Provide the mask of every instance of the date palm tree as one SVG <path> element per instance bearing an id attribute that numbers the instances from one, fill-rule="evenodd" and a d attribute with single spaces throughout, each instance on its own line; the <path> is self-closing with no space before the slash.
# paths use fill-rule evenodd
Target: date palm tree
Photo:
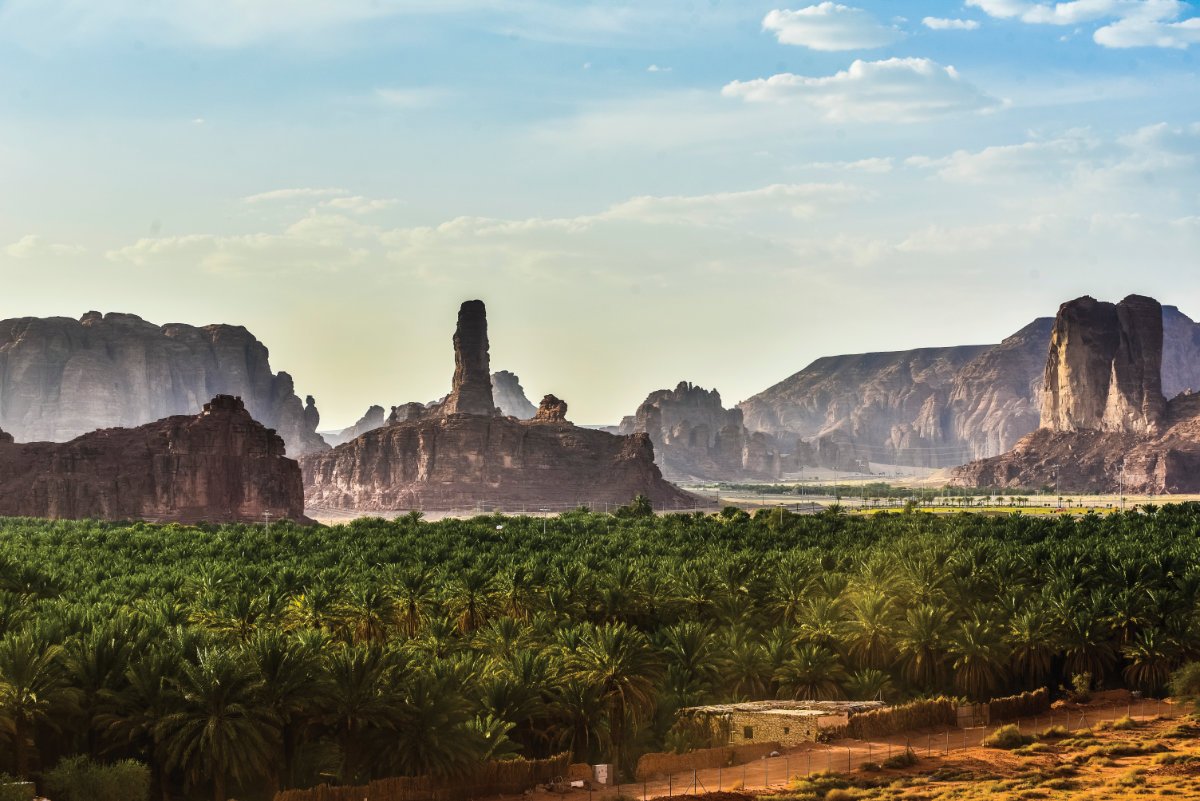
<path id="1" fill-rule="evenodd" d="M 813 643 L 803 643 L 795 647 L 791 657 L 777 669 L 774 677 L 782 696 L 804 700 L 834 700 L 844 696 L 841 685 L 847 676 L 835 653 L 823 646 Z"/>
<path id="2" fill-rule="evenodd" d="M 31 634 L 23 632 L 9 635 L 0 640 L 0 725 L 8 734 L 13 744 L 14 766 L 19 777 L 30 777 L 30 749 L 36 749 L 36 744 L 31 742 L 36 727 L 43 726 L 58 730 L 63 716 L 78 704 L 78 692 L 67 684 L 63 664 L 63 652 L 61 646 L 41 642 Z"/>
<path id="3" fill-rule="evenodd" d="M 277 752 L 279 732 L 277 717 L 259 703 L 263 680 L 243 652 L 226 648 L 201 648 L 195 661 L 183 660 L 176 682 L 180 706 L 160 722 L 168 769 L 179 769 L 192 787 L 211 780 L 214 801 L 225 801 L 230 780 L 243 785 L 262 778 Z"/>

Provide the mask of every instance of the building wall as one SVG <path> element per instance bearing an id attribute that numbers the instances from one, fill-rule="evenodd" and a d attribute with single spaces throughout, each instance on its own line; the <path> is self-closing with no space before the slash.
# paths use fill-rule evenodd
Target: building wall
<path id="1" fill-rule="evenodd" d="M 820 728 L 818 715 L 798 716 L 741 712 L 733 712 L 730 716 L 730 744 L 739 745 L 767 741 L 774 741 L 786 746 L 796 745 L 815 741 Z M 753 735 L 746 738 L 747 732 Z"/>

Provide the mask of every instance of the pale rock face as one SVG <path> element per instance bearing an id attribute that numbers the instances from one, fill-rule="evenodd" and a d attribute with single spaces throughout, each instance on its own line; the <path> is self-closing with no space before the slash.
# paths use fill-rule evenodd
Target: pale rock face
<path id="1" fill-rule="evenodd" d="M 1131 295 L 1118 304 L 1105 303 L 1086 296 L 1060 306 L 1050 341 L 1042 400 L 1041 428 L 1062 432 L 1096 430 L 1118 433 L 1148 434 L 1158 431 L 1165 409 L 1161 377 L 1163 338 L 1162 309 L 1155 299 Z"/>
<path id="2" fill-rule="evenodd" d="M 148 520 L 164 522 L 261 522 L 268 518 L 303 521 L 303 481 L 298 463 L 286 457 L 283 439 L 250 417 L 239 397 L 217 396 L 198 415 L 169 417 L 135 428 L 110 428 L 85 434 L 66 443 L 39 442 L 18 444 L 0 436 L 0 515 L 71 519 Z"/>
<path id="3" fill-rule="evenodd" d="M 0 425 L 21 441 L 65 441 L 95 429 L 136 426 L 173 415 L 197 413 L 208 399 L 220 393 L 241 396 L 252 416 L 281 435 L 292 455 L 328 448 L 315 430 L 320 417 L 310 396 L 307 406 L 296 396 L 290 374 L 271 372 L 267 348 L 241 326 L 213 325 L 200 328 L 179 324 L 157 326 L 130 314 L 88 312 L 79 321 L 66 318 L 23 318 L 0 321 Z"/>
<path id="4" fill-rule="evenodd" d="M 537 412 L 537 408 L 529 401 L 517 375 L 507 370 L 494 372 L 491 377 L 494 402 L 502 414 L 520 419 L 532 419 Z"/>

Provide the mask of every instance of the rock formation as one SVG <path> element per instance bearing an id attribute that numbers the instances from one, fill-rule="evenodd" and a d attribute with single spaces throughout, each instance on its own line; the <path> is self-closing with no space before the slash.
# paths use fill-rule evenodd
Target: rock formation
<path id="1" fill-rule="evenodd" d="M 217 393 L 241 396 L 253 417 L 279 433 L 292 456 L 328 447 L 315 432 L 320 416 L 310 395 L 304 403 L 295 393 L 291 375 L 272 372 L 266 347 L 241 326 L 213 325 L 200 328 L 179 324 L 156 326 L 130 314 L 88 312 L 79 321 L 67 318 L 23 318 L 0 321 L 0 426 L 23 442 L 44 440 L 62 442 L 99 428 L 136 426 L 173 415 L 192 413 Z"/>
<path id="2" fill-rule="evenodd" d="M 568 406 L 566 402 L 551 394 L 544 396 L 534 417 L 537 422 L 546 423 L 568 423 L 566 416 Z"/>
<path id="3" fill-rule="evenodd" d="M 1061 305 L 1051 337 L 1042 397 L 1041 427 L 1054 431 L 1098 430 L 1121 433 L 1151 434 L 1157 430 L 1165 410 L 1165 399 L 1162 393 L 1161 366 L 1163 343 L 1162 309 L 1155 299 L 1131 295 L 1118 304 L 1105 303 L 1086 296 Z"/>
<path id="4" fill-rule="evenodd" d="M 303 483 L 298 463 L 286 457 L 284 442 L 278 435 L 251 418 L 240 398 L 218 395 L 198 415 L 170 417 L 135 428 L 110 428 L 89 433 L 65 443 L 42 442 L 14 444 L 12 437 L 0 437 L 0 515 L 74 519 L 144 520 L 185 522 L 263 522 L 265 518 L 303 520 Z"/>
<path id="5" fill-rule="evenodd" d="M 502 414 L 520 419 L 532 419 L 538 410 L 528 399 L 517 375 L 507 370 L 501 370 L 491 375 L 493 396 L 496 405 L 500 410 Z"/>
<path id="6" fill-rule="evenodd" d="M 417 404 L 394 408 L 392 421 L 326 453 L 308 455 L 302 459 L 307 503 L 315 513 L 324 509 L 369 511 L 434 510 L 481 508 L 511 511 L 566 508 L 580 503 L 623 504 L 640 494 L 649 497 L 656 508 L 687 508 L 696 500 L 664 480 L 654 461 L 653 447 L 647 435 L 618 436 L 572 425 L 565 420 L 566 403 L 547 395 L 534 420 L 520 420 L 500 414 L 494 405 L 488 368 L 488 346 L 485 309 L 480 301 L 468 301 L 460 310 L 454 342 L 456 368 L 451 391 L 444 404 L 427 407 Z"/>
<path id="7" fill-rule="evenodd" d="M 619 430 L 621 434 L 647 433 L 653 443 L 657 461 L 666 478 L 677 481 L 700 480 L 770 480 L 778 478 L 783 468 L 781 449 L 774 435 L 758 432 L 752 435 L 743 424 L 741 409 L 724 409 L 719 392 L 705 389 L 687 382 L 681 382 L 672 390 L 663 389 L 650 393 L 634 414 L 623 419 Z"/>
<path id="8" fill-rule="evenodd" d="M 956 485 L 996 487 L 1056 487 L 1066 492 L 1200 492 L 1200 395 L 1183 393 L 1168 402 L 1162 393 L 1163 312 L 1154 299 L 1132 295 L 1116 305 L 1085 297 L 1063 304 L 1055 321 L 1044 373 L 1041 428 L 1020 440 L 1009 453 L 959 467 L 952 476 Z"/>
<path id="9" fill-rule="evenodd" d="M 372 405 L 354 425 L 336 432 L 322 432 L 323 439 L 331 446 L 341 444 L 385 424 L 385 411 L 382 406 Z"/>
<path id="10" fill-rule="evenodd" d="M 452 391 L 445 401 L 443 411 L 445 415 L 466 414 L 489 416 L 495 414 L 495 406 L 492 391 L 485 307 L 481 300 L 466 301 L 461 305 L 454 339 L 455 367 Z"/>
<path id="11" fill-rule="evenodd" d="M 1054 318 L 1039 318 L 995 346 L 932 349 L 823 358 L 782 382 L 740 404 L 749 430 L 765 431 L 787 442 L 796 435 L 811 443 L 823 467 L 835 452 L 846 470 L 847 455 L 876 462 L 940 467 L 1002 454 L 1039 427 L 1049 339 L 1054 327 Z M 1200 390 L 1200 326 L 1172 306 L 1162 307 L 1163 337 L 1161 384 L 1165 396 L 1172 397 L 1189 388 Z M 1153 408 L 1140 409 L 1133 396 L 1119 395 L 1133 405 L 1127 409 L 1119 405 L 1110 413 L 1116 419 L 1130 413 L 1147 421 L 1156 414 Z M 1131 303 L 1125 315 L 1130 326 L 1145 325 L 1147 310 Z M 1142 379 L 1122 373 L 1119 380 L 1141 386 Z"/>

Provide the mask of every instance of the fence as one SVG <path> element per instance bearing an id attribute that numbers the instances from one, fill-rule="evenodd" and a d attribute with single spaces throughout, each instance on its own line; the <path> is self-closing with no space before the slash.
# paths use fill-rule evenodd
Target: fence
<path id="1" fill-rule="evenodd" d="M 377 780 L 366 785 L 337 787 L 324 784 L 308 789 L 285 790 L 276 794 L 274 801 L 457 801 L 489 795 L 518 794 L 540 783 L 546 783 L 568 775 L 569 755 L 565 753 L 548 759 L 536 760 L 519 759 L 487 762 L 479 766 L 469 774 L 455 779 L 436 779 L 429 777 L 396 777 Z"/>
<path id="2" fill-rule="evenodd" d="M 954 725 L 958 722 L 955 704 L 948 698 L 939 698 L 915 701 L 897 706 L 874 710 L 850 716 L 846 726 L 846 735 L 852 739 L 867 740 L 873 737 L 882 737 L 909 730 Z"/>
<path id="3" fill-rule="evenodd" d="M 1047 711 L 1050 707 L 1050 701 L 1049 692 L 1045 687 L 1034 691 L 1021 693 L 1017 695 L 993 699 L 987 704 L 988 716 L 988 722 L 1007 719 L 1039 715 Z"/>
<path id="4" fill-rule="evenodd" d="M 695 750 L 684 754 L 668 753 L 647 753 L 639 758 L 635 771 L 635 779 L 640 782 L 675 773 L 737 765 L 759 759 L 782 749 L 777 741 L 738 746 L 728 746 Z"/>

